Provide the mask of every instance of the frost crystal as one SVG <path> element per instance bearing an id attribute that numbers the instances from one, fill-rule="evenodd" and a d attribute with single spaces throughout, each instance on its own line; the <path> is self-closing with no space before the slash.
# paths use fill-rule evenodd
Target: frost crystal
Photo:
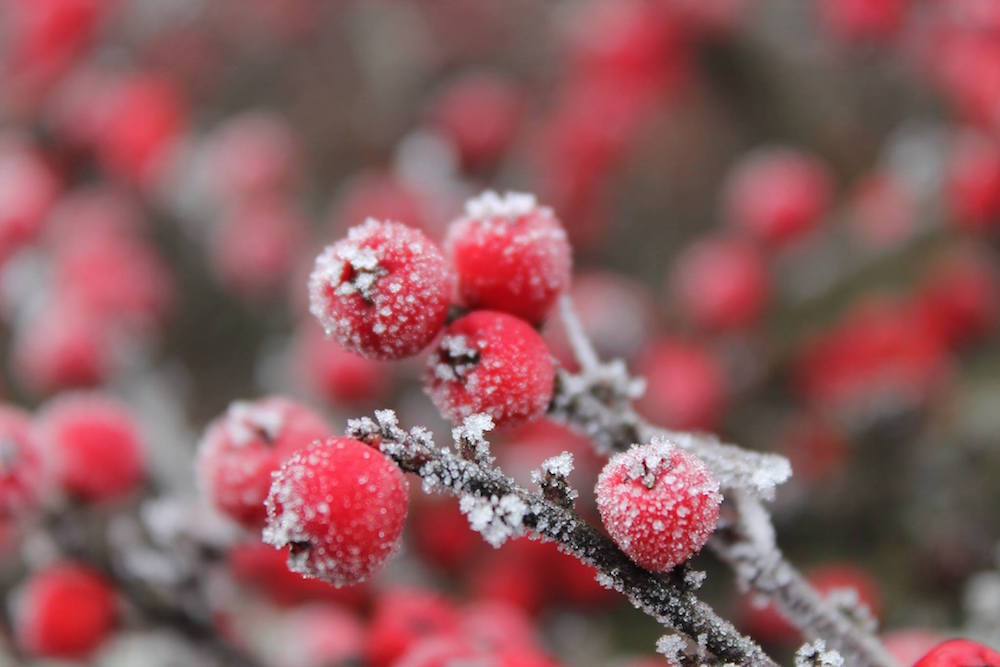
<path id="1" fill-rule="evenodd" d="M 542 462 L 541 467 L 541 471 L 546 474 L 566 478 L 571 474 L 574 468 L 573 455 L 569 452 L 565 451 L 558 455 L 549 458 Z"/>
<path id="2" fill-rule="evenodd" d="M 656 641 L 656 651 L 672 663 L 679 664 L 683 664 L 685 659 L 685 650 L 687 646 L 687 642 L 681 635 L 663 635 Z"/>
<path id="3" fill-rule="evenodd" d="M 484 434 L 492 430 L 495 426 L 492 417 L 485 413 L 476 413 L 465 417 L 461 426 L 453 428 L 452 433 L 453 440 L 458 448 L 471 459 L 483 462 L 492 462 L 489 452 L 489 442 L 484 438 Z"/>
<path id="4" fill-rule="evenodd" d="M 527 215 L 538 208 L 536 199 L 534 195 L 508 191 L 502 196 L 491 190 L 487 190 L 477 197 L 468 200 L 465 205 L 465 211 L 467 216 L 480 219 L 501 217 L 512 219 Z"/>
<path id="5" fill-rule="evenodd" d="M 795 667 L 844 667 L 845 663 L 843 658 L 836 650 L 827 650 L 824 640 L 818 640 L 803 645 L 796 651 L 795 658 Z"/>
<path id="6" fill-rule="evenodd" d="M 230 405 L 227 411 L 227 418 L 225 422 L 228 436 L 235 445 L 240 446 L 248 444 L 257 437 L 261 437 L 267 441 L 272 441 L 277 438 L 282 428 L 284 419 L 282 412 L 277 406 L 270 406 L 244 401 L 237 401 Z"/>
<path id="7" fill-rule="evenodd" d="M 466 516 L 472 529 L 482 534 L 484 538 L 492 547 L 499 548 L 507 539 L 524 535 L 523 517 L 528 511 L 527 505 L 514 494 L 508 494 L 499 498 L 492 496 L 488 499 L 465 494 L 460 500 L 459 508 Z"/>

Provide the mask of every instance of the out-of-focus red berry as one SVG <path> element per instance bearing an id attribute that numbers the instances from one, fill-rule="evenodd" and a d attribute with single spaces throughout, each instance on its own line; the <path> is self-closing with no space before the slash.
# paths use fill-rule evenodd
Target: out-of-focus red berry
<path id="1" fill-rule="evenodd" d="M 715 529 L 722 499 L 718 482 L 699 458 L 671 443 L 662 441 L 634 447 L 611 458 L 600 475 L 595 491 L 602 522 L 617 545 L 637 564 L 653 571 L 668 571 L 698 552 Z"/>
<path id="2" fill-rule="evenodd" d="M 266 542 L 277 548 L 290 547 L 288 565 L 294 571 L 338 584 L 359 583 L 377 570 L 398 548 L 408 508 L 408 484 L 398 466 L 381 452 L 359 441 L 344 437 L 335 437 L 314 443 L 294 453 L 274 476 L 270 492 L 266 500 L 267 522 L 263 535 Z"/>
<path id="3" fill-rule="evenodd" d="M 0 479 L 0 522 L 19 516 L 37 507 L 40 502 L 43 490 L 44 476 L 42 457 L 31 430 L 31 418 L 29 414 L 16 407 L 0 404 Z"/>
<path id="4" fill-rule="evenodd" d="M 848 218 L 854 235 L 867 246 L 879 248 L 889 248 L 897 246 L 911 234 L 916 223 L 916 203 L 910 192 L 900 183 L 889 174 L 876 172 L 865 177 L 853 190 L 848 205 Z"/>
<path id="5" fill-rule="evenodd" d="M 202 490 L 218 509 L 231 518 L 252 529 L 260 529 L 266 518 L 265 501 L 271 485 L 272 475 L 289 456 L 315 441 L 332 436 L 332 429 L 322 417 L 304 405 L 281 397 L 269 397 L 255 401 L 237 401 L 231 404 L 224 414 L 209 424 L 199 444 L 196 465 Z"/>
<path id="6" fill-rule="evenodd" d="M 350 230 L 347 237 L 327 247 L 317 258 L 309 283 L 311 312 L 329 334 L 345 347 L 364 356 L 377 359 L 396 359 L 414 355 L 427 346 L 443 327 L 454 284 L 453 276 L 437 246 L 420 231 L 395 222 L 381 222 L 370 219 L 363 224 Z"/>
<path id="7" fill-rule="evenodd" d="M 1000 148 L 993 139 L 979 136 L 965 135 L 957 141 L 948 166 L 947 181 L 947 198 L 956 223 L 963 228 L 974 231 L 994 228 L 1000 220 Z"/>
<path id="8" fill-rule="evenodd" d="M 366 631 L 365 626 L 357 615 L 339 606 L 327 604 L 312 604 L 287 611 L 282 618 L 283 629 L 288 633 L 281 636 L 277 667 L 314 667 L 361 664 L 363 660 Z"/>
<path id="9" fill-rule="evenodd" d="M 272 197 L 284 194 L 292 186 L 300 170 L 300 148 L 292 130 L 283 118 L 273 113 L 261 110 L 252 110 L 233 116 L 216 129 L 208 140 L 207 152 L 213 178 L 213 187 L 224 199 L 235 203 L 262 196 Z"/>
<path id="10" fill-rule="evenodd" d="M 542 321 L 558 296 L 569 287 L 571 266 L 571 250 L 564 230 L 549 208 L 538 205 L 533 195 L 509 192 L 502 196 L 488 191 L 466 203 L 464 216 L 452 223 L 444 246 L 457 274 L 459 298 L 468 308 L 496 310 L 512 314 L 533 323 Z"/>
<path id="11" fill-rule="evenodd" d="M 46 215 L 56 199 L 59 187 L 56 177 L 38 152 L 33 149 L 28 142 L 12 135 L 2 135 L 0 139 L 0 263 L 37 236 Z"/>
<path id="12" fill-rule="evenodd" d="M 819 416 L 806 415 L 792 419 L 784 428 L 779 438 L 779 447 L 783 454 L 789 458 L 795 477 L 810 482 L 821 480 L 842 469 L 850 453 L 848 443 L 832 426 Z"/>
<path id="13" fill-rule="evenodd" d="M 932 650 L 914 663 L 913 667 L 1000 667 L 1000 652 L 980 643 L 963 639 L 954 639 L 945 642 Z"/>
<path id="14" fill-rule="evenodd" d="M 339 234 L 352 227 L 363 224 L 368 218 L 395 221 L 427 232 L 431 231 L 428 204 L 421 195 L 389 173 L 370 171 L 363 172 L 347 182 L 334 205 L 331 215 L 333 229 Z"/>
<path id="15" fill-rule="evenodd" d="M 549 565 L 551 558 L 546 545 L 524 538 L 509 541 L 496 551 L 492 551 L 473 569 L 467 572 L 467 584 L 471 595 L 481 600 L 496 601 L 515 606 L 533 615 L 553 599 Z"/>
<path id="16" fill-rule="evenodd" d="M 420 589 L 392 588 L 381 593 L 377 599 L 370 623 L 365 652 L 366 660 L 374 667 L 390 667 L 413 646 L 423 639 L 436 636 L 457 636 L 460 626 L 460 614 L 450 602 L 436 593 Z"/>
<path id="17" fill-rule="evenodd" d="M 483 543 L 481 536 L 472 531 L 465 516 L 460 511 L 457 503 L 451 499 L 439 500 L 428 500 L 415 507 L 411 519 L 413 545 L 420 555 L 427 561 L 445 571 L 455 571 L 467 564 L 475 553 L 480 550 Z"/>
<path id="18" fill-rule="evenodd" d="M 117 499 L 136 490 L 145 477 L 146 455 L 138 424 L 128 408 L 116 399 L 101 393 L 85 393 L 61 394 L 43 406 L 36 418 L 34 429 L 37 440 L 53 478 L 69 494 L 88 502 L 99 502 Z"/>
<path id="19" fill-rule="evenodd" d="M 826 168 L 817 158 L 791 148 L 769 148 L 752 151 L 738 162 L 727 177 L 724 195 L 725 216 L 728 223 L 738 229 L 742 229 L 771 244 L 782 244 L 801 237 L 817 226 L 829 207 L 832 194 L 831 180 Z"/>
<path id="20" fill-rule="evenodd" d="M 524 321 L 507 314 L 491 311 L 474 311 L 449 325 L 435 350 L 429 358 L 425 381 L 425 389 L 444 416 L 457 423 L 468 416 L 480 412 L 489 414 L 497 426 L 508 426 L 535 418 L 544 412 L 553 396 L 554 366 L 546 345 L 540 334 Z"/>
<path id="21" fill-rule="evenodd" d="M 902 26 L 910 0 L 822 0 L 819 5 L 819 16 L 824 26 L 837 37 L 848 40 L 886 40 L 894 36 Z"/>
<path id="22" fill-rule="evenodd" d="M 500 160 L 515 138 L 520 126 L 522 111 L 522 94 L 512 81 L 492 72 L 481 71 L 465 75 L 451 82 L 433 98 L 430 104 L 429 111 L 430 122 L 453 143 L 465 165 L 475 168 L 494 164 Z"/>
<path id="23" fill-rule="evenodd" d="M 934 648 L 946 640 L 946 637 L 933 630 L 925 629 L 904 629 L 888 632 L 881 637 L 882 642 L 888 652 L 899 664 L 908 666 L 912 665 Z"/>
<path id="24" fill-rule="evenodd" d="M 516 646 L 525 649 L 538 648 L 538 637 L 534 621 L 521 607 L 498 601 L 475 601 L 462 608 L 461 615 L 462 635 L 470 640 L 474 645 L 486 648 L 492 652 L 500 651 L 509 646 Z"/>
<path id="25" fill-rule="evenodd" d="M 672 428 L 711 430 L 717 426 L 722 416 L 726 401 L 726 385 L 724 373 L 719 362 L 709 350 L 695 343 L 672 338 L 663 338 L 653 343 L 642 355 L 636 365 L 638 371 L 647 381 L 646 391 L 639 403 L 639 408 L 644 415 L 655 422 Z"/>
<path id="26" fill-rule="evenodd" d="M 994 328 L 1000 315 L 1000 285 L 996 268 L 990 258 L 974 248 L 956 248 L 937 259 L 929 268 L 927 274 L 915 297 L 925 325 L 938 332 L 943 339 L 953 346 L 959 346 L 982 336 Z"/>
<path id="27" fill-rule="evenodd" d="M 680 310 L 696 325 L 711 330 L 730 330 L 744 328 L 753 324 L 759 319 L 766 304 L 769 290 L 769 277 L 762 255 L 752 244 L 736 238 L 712 237 L 697 241 L 683 250 L 674 263 L 670 276 L 670 285 Z"/>
<path id="28" fill-rule="evenodd" d="M 54 658 L 84 658 L 100 645 L 112 630 L 116 616 L 114 592 L 108 582 L 97 572 L 85 566 L 72 563 L 63 563 L 41 570 L 30 577 L 17 595 L 13 611 L 15 634 L 18 643 L 23 650 L 34 656 Z"/>
<path id="29" fill-rule="evenodd" d="M 311 321 L 301 324 L 294 345 L 295 376 L 331 405 L 366 403 L 384 395 L 387 390 L 393 370 L 390 364 L 366 358 L 349 351 L 324 336 L 321 328 Z"/>

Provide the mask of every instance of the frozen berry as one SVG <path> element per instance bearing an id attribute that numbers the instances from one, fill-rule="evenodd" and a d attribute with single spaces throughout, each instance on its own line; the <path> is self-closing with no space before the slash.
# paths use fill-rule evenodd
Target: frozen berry
<path id="1" fill-rule="evenodd" d="M 771 243 L 777 244 L 793 240 L 813 228 L 826 212 L 830 203 L 832 187 L 830 177 L 822 163 L 814 157 L 790 149 L 776 148 L 756 151 L 739 162 L 728 177 L 725 195 L 725 215 L 731 224 Z"/>
<path id="2" fill-rule="evenodd" d="M 299 170 L 300 148 L 291 129 L 284 119 L 268 111 L 252 110 L 232 117 L 214 131 L 207 146 L 208 158 L 213 178 L 213 189 L 224 198 L 231 201 L 238 201 L 262 195 L 272 195 L 284 192 L 294 181 Z"/>
<path id="3" fill-rule="evenodd" d="M 290 547 L 289 567 L 294 571 L 340 584 L 358 583 L 377 570 L 398 548 L 408 505 L 408 485 L 400 469 L 379 451 L 359 441 L 344 437 L 334 437 L 299 450 L 286 461 L 275 475 L 267 501 L 267 525 L 264 531 L 264 541 L 277 548 Z"/>
<path id="4" fill-rule="evenodd" d="M 371 219 L 350 230 L 347 237 L 328 247 L 318 256 L 309 283 L 311 311 L 329 335 L 333 335 L 343 346 L 365 356 L 382 359 L 396 359 L 416 354 L 430 343 L 444 325 L 454 280 L 439 249 L 420 231 L 395 222 L 380 222 Z"/>
<path id="5" fill-rule="evenodd" d="M 548 208 L 538 206 L 533 195 L 510 193 L 500 196 L 490 190 L 466 203 L 465 216 L 451 224 L 446 241 L 446 249 L 457 274 L 460 300 L 468 307 L 503 311 L 534 323 L 543 319 L 557 297 L 567 289 L 570 281 L 571 251 L 564 229 Z"/>
<path id="6" fill-rule="evenodd" d="M 687 318 L 698 326 L 712 330 L 729 330 L 747 327 L 758 320 L 766 304 L 768 292 L 768 274 L 763 258 L 753 245 L 739 239 L 720 236 L 697 241 L 682 252 L 674 264 L 670 280 L 678 306 Z"/>
<path id="7" fill-rule="evenodd" d="M 547 408 L 553 392 L 554 366 L 546 345 L 540 334 L 524 321 L 507 314 L 489 311 L 476 311 L 456 320 L 446 330 L 434 353 L 430 356 L 425 386 L 436 406 L 448 418 L 456 423 L 474 413 L 489 413 L 497 426 L 505 426 L 540 416 Z"/>
<path id="8" fill-rule="evenodd" d="M 225 413 L 208 426 L 199 445 L 196 466 L 203 491 L 219 510 L 247 527 L 260 528 L 267 517 L 264 502 L 271 485 L 271 476 L 291 454 L 315 441 L 332 435 L 332 430 L 323 418 L 305 406 L 282 397 L 269 397 L 255 401 L 238 401 L 231 404 Z"/>
<path id="9" fill-rule="evenodd" d="M 322 331 L 314 321 L 310 320 L 303 323 L 294 343 L 294 375 L 326 402 L 333 405 L 365 403 L 384 395 L 389 385 L 389 380 L 393 371 L 392 364 L 362 357 L 325 338 Z"/>
<path id="10" fill-rule="evenodd" d="M 715 528 L 722 498 L 718 482 L 699 458 L 667 441 L 655 441 L 646 445 L 637 445 L 611 458 L 599 477 L 596 487 L 597 504 L 603 524 L 616 544 L 638 565 L 652 571 L 667 571 L 686 560 L 701 549 Z"/>
<path id="11" fill-rule="evenodd" d="M 912 667 L 1000 667 L 1000 653 L 982 644 L 970 640 L 960 639 L 954 639 L 945 642 L 935 648 L 918 660 Z"/>
<path id="12" fill-rule="evenodd" d="M 640 411 L 651 420 L 668 427 L 682 429 L 714 429 L 721 418 L 726 402 L 726 381 L 723 369 L 710 350 L 694 342 L 670 338 L 664 338 L 653 343 L 643 354 L 637 364 L 638 371 L 647 381 L 646 391 L 639 404 Z"/>
<path id="13" fill-rule="evenodd" d="M 433 592 L 415 589 L 393 588 L 382 593 L 376 603 L 369 628 L 369 633 L 366 644 L 366 658 L 373 667 L 389 667 L 412 646 L 424 638 L 432 636 L 454 635 L 459 632 L 460 618 L 456 609 L 449 601 Z"/>
<path id="14" fill-rule="evenodd" d="M 31 430 L 31 416 L 27 413 L 10 405 L 0 405 L 0 519 L 12 518 L 35 507 L 39 501 L 43 480 L 43 468 L 42 459 Z"/>
<path id="15" fill-rule="evenodd" d="M 116 499 L 135 490 L 145 477 L 145 452 L 138 425 L 127 407 L 109 396 L 99 393 L 62 394 L 43 407 L 36 420 L 35 433 L 47 464 L 54 478 L 67 493 L 87 501 L 96 502 Z"/>
<path id="16" fill-rule="evenodd" d="M 106 580 L 98 573 L 85 566 L 67 563 L 53 566 L 34 574 L 24 585 L 16 598 L 13 613 L 16 639 L 23 650 L 33 655 L 56 658 L 83 658 L 100 645 L 112 629 L 115 618 L 115 605 L 114 592 Z"/>

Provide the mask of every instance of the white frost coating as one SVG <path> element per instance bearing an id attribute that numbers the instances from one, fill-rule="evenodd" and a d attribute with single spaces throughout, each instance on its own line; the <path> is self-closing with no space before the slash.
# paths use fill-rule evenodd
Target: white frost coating
<path id="1" fill-rule="evenodd" d="M 681 635 L 674 634 L 661 636 L 656 643 L 656 651 L 670 662 L 676 664 L 683 664 L 685 660 L 685 652 L 687 645 L 687 640 Z"/>
<path id="2" fill-rule="evenodd" d="M 836 651 L 826 649 L 826 643 L 822 640 L 818 640 L 803 645 L 796 651 L 795 658 L 795 667 L 844 667 L 845 662 L 842 656 Z"/>
<path id="3" fill-rule="evenodd" d="M 522 521 L 528 510 L 527 505 L 514 494 L 508 494 L 499 498 L 492 496 L 488 499 L 466 494 L 460 499 L 459 506 L 461 512 L 466 515 L 472 529 L 481 533 L 485 541 L 496 549 L 509 539 L 523 535 L 525 531 Z"/>
<path id="4" fill-rule="evenodd" d="M 549 458 L 543 461 L 541 465 L 541 472 L 549 475 L 566 478 L 573 472 L 574 468 L 573 454 L 567 451 L 565 451 L 560 454 Z"/>
<path id="5" fill-rule="evenodd" d="M 465 211 L 467 216 L 479 219 L 499 217 L 513 219 L 527 215 L 539 208 L 535 196 L 531 194 L 508 191 L 501 196 L 496 191 L 486 190 L 477 197 L 467 200 L 465 204 Z"/>
<path id="6" fill-rule="evenodd" d="M 229 406 L 225 422 L 226 432 L 232 443 L 238 446 L 247 445 L 262 433 L 267 440 L 272 441 L 278 437 L 284 424 L 284 415 L 279 406 L 243 401 L 236 401 Z"/>
<path id="7" fill-rule="evenodd" d="M 462 425 L 452 429 L 453 442 L 461 449 L 465 446 L 471 448 L 477 460 L 482 461 L 492 461 L 489 442 L 485 439 L 484 434 L 494 429 L 495 425 L 491 415 L 484 413 L 475 413 L 464 418 Z"/>

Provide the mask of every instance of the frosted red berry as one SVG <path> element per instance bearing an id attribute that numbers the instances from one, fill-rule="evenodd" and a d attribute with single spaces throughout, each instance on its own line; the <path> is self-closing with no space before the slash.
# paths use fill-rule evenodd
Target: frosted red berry
<path id="1" fill-rule="evenodd" d="M 565 231 L 550 209 L 538 205 L 532 195 L 509 192 L 502 196 L 488 191 L 466 203 L 464 216 L 452 223 L 445 242 L 446 250 L 457 274 L 459 298 L 468 307 L 503 311 L 534 323 L 543 320 L 557 297 L 569 287 L 571 267 L 571 250 Z"/>
<path id="2" fill-rule="evenodd" d="M 286 461 L 275 475 L 267 500 L 267 524 L 264 531 L 264 541 L 277 548 L 290 547 L 289 567 L 294 571 L 338 584 L 348 584 L 362 581 L 379 568 L 398 548 L 408 506 L 408 485 L 400 469 L 381 452 L 359 441 L 344 437 L 333 437 L 299 450 Z"/>
<path id="3" fill-rule="evenodd" d="M 760 253 L 751 243 L 735 238 L 720 236 L 700 240 L 685 249 L 676 260 L 670 278 L 670 284 L 679 309 L 694 325 L 711 330 L 730 330 L 744 328 L 756 322 L 762 313 L 768 297 L 769 281 L 767 269 Z"/>
<path id="4" fill-rule="evenodd" d="M 914 663 L 913 667 L 1000 667 L 1000 653 L 987 646 L 970 640 L 960 639 L 954 639 L 945 642 L 938 646 Z"/>
<path id="5" fill-rule="evenodd" d="M 20 647 L 30 655 L 53 658 L 84 658 L 100 645 L 113 629 L 115 618 L 115 599 L 113 589 L 99 573 L 85 566 L 65 562 L 33 574 L 16 596 L 13 612 L 15 636 Z"/>
<path id="6" fill-rule="evenodd" d="M 269 397 L 255 401 L 236 401 L 229 406 L 225 413 L 209 424 L 199 444 L 196 466 L 202 490 L 218 509 L 231 518 L 250 528 L 261 528 L 266 518 L 264 503 L 271 485 L 271 476 L 291 454 L 315 441 L 332 436 L 332 429 L 322 417 L 304 405 L 281 397 Z"/>
<path id="7" fill-rule="evenodd" d="M 602 521 L 612 539 L 636 564 L 653 571 L 667 571 L 686 560 L 701 549 L 715 529 L 722 499 L 718 482 L 699 458 L 667 441 L 655 441 L 646 445 L 637 445 L 611 458 L 599 477 L 596 487 L 597 502 Z"/>
<path id="8" fill-rule="evenodd" d="M 36 507 L 40 499 L 44 478 L 42 457 L 31 431 L 31 416 L 27 413 L 10 405 L 0 405 L 0 519 L 8 519 L 19 515 Z"/>
<path id="9" fill-rule="evenodd" d="M 62 394 L 43 407 L 35 422 L 35 433 L 52 478 L 69 494 L 91 503 L 117 499 L 135 490 L 145 478 L 146 456 L 138 424 L 128 408 L 117 400 L 101 393 Z"/>
<path id="10" fill-rule="evenodd" d="M 424 638 L 433 636 L 457 635 L 460 627 L 460 616 L 454 606 L 446 599 L 431 591 L 402 588 L 393 588 L 384 592 L 376 602 L 369 628 L 365 652 L 367 660 L 373 667 L 389 667 L 412 646 Z"/>
<path id="11" fill-rule="evenodd" d="M 815 227 L 826 212 L 831 200 L 832 185 L 825 166 L 816 158 L 791 149 L 776 148 L 755 151 L 738 163 L 728 177 L 724 196 L 726 218 L 734 227 L 745 230 L 770 243 L 779 244 L 793 240 Z"/>
<path id="12" fill-rule="evenodd" d="M 420 231 L 395 222 L 370 220 L 350 230 L 347 237 L 327 247 L 317 258 L 309 281 L 310 310 L 327 332 L 345 347 L 364 356 L 381 359 L 397 359 L 416 354 L 429 344 L 444 325 L 453 286 L 452 275 L 438 247 Z"/>
<path id="13" fill-rule="evenodd" d="M 528 420 L 543 414 L 551 400 L 554 380 L 554 366 L 546 344 L 538 332 L 521 319 L 503 313 L 491 311 L 476 311 L 457 320 L 449 326 L 430 357 L 424 386 L 435 404 L 444 416 L 456 423 L 474 413 L 489 413 L 497 426 L 505 426 Z"/>

